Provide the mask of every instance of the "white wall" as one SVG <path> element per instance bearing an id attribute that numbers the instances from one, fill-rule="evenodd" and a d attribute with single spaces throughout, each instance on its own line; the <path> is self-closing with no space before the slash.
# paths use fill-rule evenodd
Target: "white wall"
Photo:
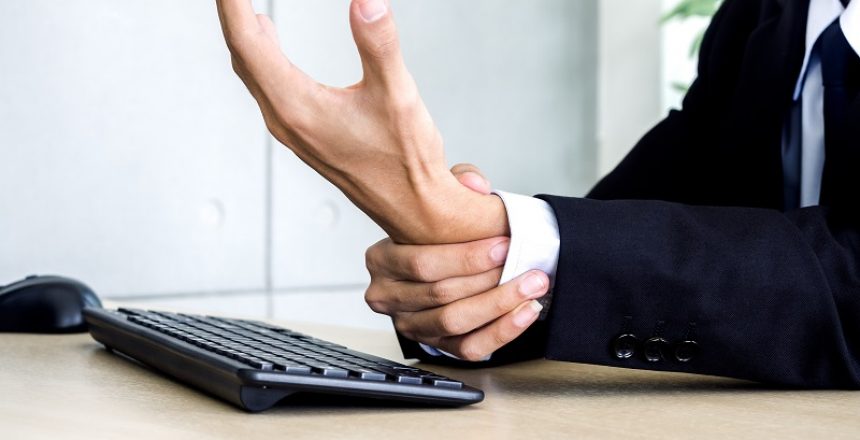
<path id="1" fill-rule="evenodd" d="M 383 235 L 340 194 L 268 137 L 253 102 L 230 69 L 212 1 L 32 0 L 25 2 L 0 2 L 0 283 L 32 273 L 58 273 L 76 277 L 92 285 L 104 297 L 191 310 L 348 323 L 367 326 L 388 325 L 362 306 L 361 294 L 367 279 L 363 266 L 363 250 Z M 597 1 L 394 0 L 394 10 L 400 25 L 406 59 L 445 138 L 450 164 L 466 160 L 480 165 L 499 188 L 526 193 L 546 192 L 580 195 L 597 177 Z M 346 18 L 347 0 L 283 0 L 257 4 L 273 16 L 289 56 L 317 79 L 340 86 L 361 77 Z"/>
<path id="2" fill-rule="evenodd" d="M 0 2 L 0 280 L 12 281 L 29 273 L 61 273 L 80 277 L 106 296 L 262 288 L 265 138 L 253 105 L 242 86 L 233 77 L 218 35 L 217 18 L 210 1 L 61 1 L 33 0 L 24 2 Z"/>
<path id="3" fill-rule="evenodd" d="M 612 170 L 644 133 L 662 117 L 661 91 L 659 86 L 662 74 L 661 53 L 661 29 L 659 25 L 662 9 L 661 0 L 601 0 L 600 5 L 599 49 L 600 59 L 599 66 L 598 135 L 599 145 L 598 174 L 602 176 Z"/>

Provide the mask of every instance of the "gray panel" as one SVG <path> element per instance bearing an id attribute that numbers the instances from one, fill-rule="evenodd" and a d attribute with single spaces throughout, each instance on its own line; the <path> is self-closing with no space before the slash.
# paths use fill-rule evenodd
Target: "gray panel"
<path id="1" fill-rule="evenodd" d="M 595 179 L 596 1 L 545 0 L 529 2 L 489 0 L 412 0 L 393 2 L 406 58 L 428 105 L 445 138 L 449 164 L 466 161 L 480 165 L 498 188 L 530 194 L 541 192 L 581 195 Z M 341 195 L 284 149 L 276 148 L 274 165 L 273 278 L 276 287 L 366 282 L 362 252 L 382 234 Z M 308 74 L 328 84 L 343 86 L 361 79 L 360 65 L 348 25 L 346 0 L 309 1 L 293 0 L 275 2 L 274 17 L 287 55 Z"/>
<path id="2" fill-rule="evenodd" d="M 30 1 L 0 2 L 0 280 L 9 280 L 31 273 L 61 273 L 79 277 L 107 296 L 136 293 L 221 290 L 263 287 L 263 255 L 265 130 L 253 102 L 232 72 L 211 0 L 83 1 Z"/>

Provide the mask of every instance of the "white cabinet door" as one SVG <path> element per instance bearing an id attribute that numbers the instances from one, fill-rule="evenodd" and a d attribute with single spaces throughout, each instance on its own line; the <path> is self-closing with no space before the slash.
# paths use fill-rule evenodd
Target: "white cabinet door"
<path id="1" fill-rule="evenodd" d="M 81 0 L 67 1 L 29 0 L 0 2 L 0 284 L 33 273 L 61 273 L 80 278 L 105 296 L 264 288 L 264 190 L 265 130 L 255 105 L 232 72 L 212 0 Z"/>

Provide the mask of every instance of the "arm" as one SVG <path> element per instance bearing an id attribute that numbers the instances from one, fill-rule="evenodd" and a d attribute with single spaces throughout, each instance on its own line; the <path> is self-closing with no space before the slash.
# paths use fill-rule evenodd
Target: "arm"
<path id="1" fill-rule="evenodd" d="M 545 196 L 558 216 L 562 243 L 553 306 L 550 311 L 547 356 L 554 359 L 619 366 L 721 375 L 795 386 L 824 387 L 857 387 L 860 383 L 857 366 L 860 306 L 860 264 L 857 253 L 860 243 L 857 227 L 823 208 L 810 208 L 787 214 L 768 209 L 694 207 L 660 201 L 599 201 Z M 641 342 L 659 332 L 673 344 L 688 338 L 698 342 L 701 353 L 689 362 L 678 362 L 670 350 L 662 361 L 650 363 L 643 358 L 641 343 L 633 357 L 620 360 L 612 350 L 613 339 L 621 333 L 634 333 Z"/>
<path id="2" fill-rule="evenodd" d="M 346 88 L 329 87 L 315 82 L 289 61 L 281 51 L 274 26 L 267 16 L 254 14 L 250 0 L 219 0 L 217 4 L 222 27 L 235 70 L 256 100 L 270 133 L 301 159 L 337 187 L 395 240 L 402 243 L 445 243 L 475 240 L 507 234 L 507 226 L 503 206 L 497 197 L 473 192 L 460 185 L 447 169 L 442 140 L 403 61 L 393 15 L 385 0 L 353 0 L 350 4 L 350 21 L 365 76 L 358 83 Z"/>
<path id="3" fill-rule="evenodd" d="M 382 0 L 353 0 L 350 5 L 350 25 L 362 60 L 364 79 L 345 89 L 331 88 L 314 82 L 282 55 L 273 23 L 265 15 L 255 15 L 249 0 L 218 0 L 219 17 L 235 70 L 258 103 L 269 131 L 301 159 L 340 189 L 392 237 L 371 249 L 409 249 L 409 246 L 397 247 L 393 243 L 458 243 L 509 235 L 506 214 L 500 199 L 484 191 L 473 191 L 460 184 L 446 168 L 441 139 L 402 60 L 396 29 L 388 3 Z M 429 292 L 423 289 L 429 280 L 456 277 L 445 265 L 423 265 L 424 260 L 408 260 L 401 268 L 378 263 L 376 256 L 386 252 L 368 251 L 368 266 L 376 281 L 368 291 L 368 301 L 375 310 L 394 315 L 397 328 L 412 338 L 458 353 L 469 359 L 475 358 L 476 347 L 497 346 L 512 340 L 538 317 L 540 305 L 532 300 L 545 294 L 549 284 L 544 273 L 527 274 L 512 282 L 494 289 L 499 277 L 491 271 L 499 266 L 486 253 L 476 262 L 497 265 L 486 267 L 489 276 L 463 277 L 460 284 L 442 283 L 445 295 L 439 298 L 439 283 Z M 397 289 L 393 298 L 374 299 L 374 287 L 384 283 Z M 491 285 L 485 285 L 473 294 L 490 289 L 487 294 L 469 296 L 470 288 L 495 277 Z M 407 278 L 424 281 L 422 284 L 401 281 Z M 398 301 L 398 292 L 405 300 Z"/>

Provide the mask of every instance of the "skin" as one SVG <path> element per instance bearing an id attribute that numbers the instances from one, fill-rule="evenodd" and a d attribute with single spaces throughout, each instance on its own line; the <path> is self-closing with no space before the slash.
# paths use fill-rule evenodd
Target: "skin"
<path id="1" fill-rule="evenodd" d="M 462 186 L 449 171 L 444 158 L 443 140 L 419 94 L 415 82 L 403 63 L 396 27 L 390 10 L 370 23 L 361 16 L 361 7 L 368 1 L 353 1 L 350 6 L 350 21 L 362 63 L 364 75 L 361 81 L 347 88 L 328 87 L 314 81 L 289 61 L 280 48 L 274 25 L 267 16 L 254 14 L 250 0 L 219 0 L 219 16 L 235 70 L 256 100 L 270 132 L 302 160 L 336 186 L 399 243 L 435 243 L 468 241 L 507 234 L 507 220 L 503 205 L 497 197 L 472 191 Z"/>
<path id="2" fill-rule="evenodd" d="M 396 329 L 407 338 L 441 349 L 464 360 L 479 361 L 518 337 L 538 318 L 540 309 L 535 300 L 548 293 L 549 278 L 541 271 L 529 271 L 502 285 L 498 285 L 509 246 L 509 237 L 494 237 L 473 242 L 435 245 L 402 245 L 387 238 L 371 246 L 366 253 L 366 264 L 372 279 L 365 295 L 366 301 L 372 310 L 391 316 Z M 463 185 L 477 191 L 489 191 L 490 185 L 472 165 L 457 165 L 451 171 Z"/>
<path id="3" fill-rule="evenodd" d="M 385 230 L 390 237 L 372 246 L 367 253 L 367 264 L 372 280 L 365 297 L 373 310 L 390 315 L 397 329 L 408 337 L 440 348 L 465 359 L 478 360 L 520 335 L 539 315 L 531 300 L 544 294 L 549 283 L 542 272 L 528 273 L 497 287 L 505 257 L 491 251 L 495 245 L 508 243 L 508 221 L 502 201 L 489 193 L 489 184 L 475 167 L 463 164 L 449 171 L 445 162 L 443 140 L 421 98 L 416 85 L 403 60 L 394 18 L 387 1 L 353 0 L 349 7 L 350 25 L 362 61 L 363 79 L 350 87 L 337 88 L 319 84 L 304 73 L 282 53 L 273 22 L 267 16 L 255 14 L 250 0 L 217 0 L 219 17 L 234 69 L 257 102 L 270 133 L 297 156 L 343 192 L 355 204 Z"/>

